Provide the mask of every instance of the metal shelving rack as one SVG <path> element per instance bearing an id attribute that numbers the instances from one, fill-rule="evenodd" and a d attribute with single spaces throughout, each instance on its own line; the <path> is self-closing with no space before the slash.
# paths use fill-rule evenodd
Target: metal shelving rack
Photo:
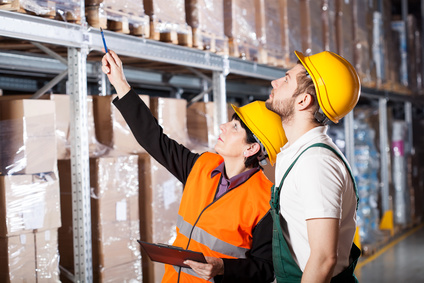
<path id="1" fill-rule="evenodd" d="M 88 27 L 83 17 L 81 25 L 73 24 L 17 13 L 0 10 L 0 36 L 27 40 L 39 43 L 46 43 L 67 47 L 68 59 L 59 58 L 53 53 L 54 60 L 21 55 L 0 53 L 0 65 L 4 68 L 39 68 L 41 63 L 45 72 L 58 74 L 56 79 L 62 78 L 68 74 L 68 91 L 71 96 L 71 152 L 74 238 L 75 275 L 72 279 L 76 282 L 92 282 L 91 248 L 89 163 L 86 102 L 87 92 L 87 73 L 93 74 L 98 72 L 93 64 L 87 62 L 87 56 L 91 50 L 100 51 L 103 46 L 99 30 Z M 212 85 L 216 120 L 215 127 L 226 121 L 227 117 L 226 98 L 226 77 L 229 73 L 252 78 L 270 80 L 284 76 L 285 70 L 203 51 L 156 41 L 105 31 L 108 47 L 121 55 L 153 61 L 212 71 L 212 79 L 208 79 Z M 406 120 L 411 122 L 411 104 L 417 102 L 423 103 L 423 99 L 367 89 L 362 89 L 362 96 L 379 100 L 380 120 L 380 133 L 381 137 L 387 137 L 387 101 L 391 99 L 404 101 L 407 115 Z M 353 112 L 345 118 L 346 148 L 347 157 L 352 163 L 354 154 Z M 383 190 L 384 195 L 388 195 L 388 187 L 387 176 L 383 175 L 385 186 Z M 383 138 L 380 143 L 381 149 L 388 149 L 388 140 Z M 388 164 L 387 155 L 382 154 L 382 168 L 386 168 Z M 382 174 L 388 171 L 382 169 Z M 383 199 L 383 205 L 388 206 Z M 84 1 L 81 6 L 83 12 Z"/>
<path id="2" fill-rule="evenodd" d="M 93 73 L 93 67 L 86 61 L 88 53 L 93 50 L 100 51 L 103 46 L 99 30 L 88 27 L 84 18 L 81 25 L 74 24 L 0 10 L 0 36 L 26 40 L 34 42 L 37 47 L 43 48 L 42 43 L 52 44 L 67 47 L 67 59 L 62 58 L 47 49 L 43 50 L 55 59 L 48 59 L 19 55 L 0 54 L 3 59 L 1 64 L 3 68 L 32 68 L 36 70 L 42 65 L 46 72 L 59 73 L 52 82 L 51 87 L 68 74 L 68 92 L 71 96 L 71 163 L 72 177 L 73 219 L 75 270 L 75 275 L 70 279 L 76 282 L 92 282 L 92 275 L 90 205 L 89 163 L 86 102 L 87 92 L 87 69 Z M 226 77 L 229 73 L 266 80 L 270 80 L 280 77 L 284 74 L 283 70 L 212 53 L 151 40 L 105 31 L 108 47 L 121 55 L 153 61 L 212 71 L 212 81 L 213 96 L 215 108 L 216 127 L 227 120 L 226 95 Z"/>

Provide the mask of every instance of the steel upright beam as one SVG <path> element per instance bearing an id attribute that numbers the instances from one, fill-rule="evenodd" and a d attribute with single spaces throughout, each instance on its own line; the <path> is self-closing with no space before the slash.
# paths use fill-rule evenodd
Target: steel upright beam
<path id="1" fill-rule="evenodd" d="M 412 103 L 410 102 L 405 102 L 404 106 L 405 116 L 405 121 L 407 128 L 407 146 L 405 149 L 405 151 L 406 155 L 410 155 L 413 154 L 413 134 L 412 107 Z"/>
<path id="2" fill-rule="evenodd" d="M 353 109 L 352 111 L 348 113 L 344 119 L 344 124 L 345 140 L 346 144 L 345 149 L 346 157 L 351 166 L 355 165 L 354 158 L 354 114 Z"/>
<path id="3" fill-rule="evenodd" d="M 391 209 L 390 203 L 389 182 L 389 164 L 390 148 L 388 144 L 388 135 L 387 112 L 387 99 L 381 98 L 379 101 L 379 127 L 381 163 L 380 168 L 382 188 L 381 187 L 381 192 L 382 212 L 383 214 Z"/>
<path id="4" fill-rule="evenodd" d="M 89 152 L 87 122 L 87 92 L 86 69 L 86 60 L 88 49 L 86 48 L 79 49 L 75 48 L 68 48 L 68 77 L 69 79 L 68 90 L 71 97 L 71 124 L 71 164 L 72 186 L 72 206 L 73 228 L 74 268 L 74 282 L 92 282 L 92 256 L 91 233 L 90 181 L 89 172 Z"/>
<path id="5" fill-rule="evenodd" d="M 226 96 L 226 81 L 224 73 L 217 71 L 213 71 L 213 90 L 214 112 L 215 121 L 214 126 L 214 135 L 217 136 L 219 135 L 219 126 L 224 123 L 226 123 L 228 119 L 227 115 Z"/>

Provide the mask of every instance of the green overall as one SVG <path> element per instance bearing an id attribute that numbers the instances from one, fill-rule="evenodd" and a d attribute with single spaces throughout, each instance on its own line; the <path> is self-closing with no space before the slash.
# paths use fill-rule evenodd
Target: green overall
<path id="1" fill-rule="evenodd" d="M 287 243 L 283 235 L 280 220 L 280 192 L 285 179 L 292 168 L 302 154 L 311 147 L 324 147 L 334 152 L 345 164 L 353 181 L 358 205 L 359 199 L 354 178 L 349 166 L 342 156 L 334 149 L 326 144 L 322 143 L 316 143 L 307 148 L 297 157 L 284 174 L 279 187 L 273 186 L 271 200 L 271 212 L 273 219 L 273 242 L 272 240 L 274 270 L 276 277 L 278 283 L 290 283 L 301 282 L 302 272 L 293 258 Z M 351 263 L 349 267 L 339 274 L 332 278 L 331 283 L 339 282 L 358 282 L 358 281 L 353 273 L 360 255 L 360 250 L 353 242 L 350 254 Z"/>

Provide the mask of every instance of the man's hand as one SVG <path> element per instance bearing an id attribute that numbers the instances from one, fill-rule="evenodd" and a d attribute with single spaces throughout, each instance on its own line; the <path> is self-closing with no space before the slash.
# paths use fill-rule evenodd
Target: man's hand
<path id="1" fill-rule="evenodd" d="M 102 59 L 102 71 L 107 75 L 110 82 L 114 87 L 119 97 L 120 98 L 126 94 L 131 88 L 126 79 L 123 71 L 123 67 L 122 62 L 116 53 L 112 50 L 108 50 L 108 53 L 105 54 Z"/>
<path id="2" fill-rule="evenodd" d="M 194 261 L 188 260 L 184 261 L 184 263 L 188 265 L 202 278 L 206 280 L 209 280 L 218 275 L 223 275 L 224 273 L 224 266 L 223 261 L 221 258 L 209 257 L 205 256 L 207 263 L 202 263 Z"/>

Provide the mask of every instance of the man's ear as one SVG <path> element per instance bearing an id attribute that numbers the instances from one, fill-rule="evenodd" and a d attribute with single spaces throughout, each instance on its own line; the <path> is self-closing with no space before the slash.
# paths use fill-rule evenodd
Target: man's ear
<path id="1" fill-rule="evenodd" d="M 297 100 L 298 101 L 296 101 L 299 108 L 299 110 L 304 110 L 313 105 L 313 97 L 309 94 L 305 92 L 305 93 L 298 95 Z"/>
<path id="2" fill-rule="evenodd" d="M 254 144 L 250 144 L 246 150 L 243 152 L 246 152 L 245 158 L 246 156 L 246 158 L 254 155 L 261 150 L 261 148 L 259 144 L 257 143 L 252 143 Z"/>

